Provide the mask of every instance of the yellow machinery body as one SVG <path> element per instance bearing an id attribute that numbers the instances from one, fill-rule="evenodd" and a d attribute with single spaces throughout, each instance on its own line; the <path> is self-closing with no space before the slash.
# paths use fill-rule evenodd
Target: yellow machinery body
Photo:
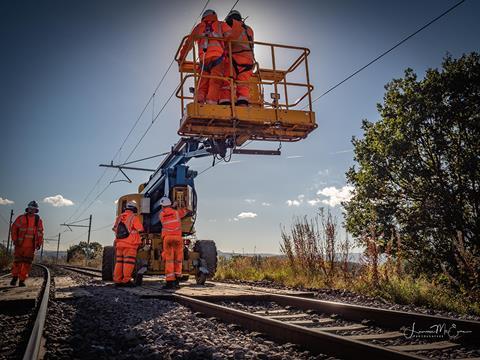
<path id="1" fill-rule="evenodd" d="M 141 260 L 146 264 L 147 268 L 146 275 L 165 275 L 165 264 L 162 258 L 163 244 L 162 236 L 160 232 L 149 232 L 144 235 L 142 243 L 137 255 L 137 259 Z M 150 204 L 141 193 L 123 195 L 118 199 L 117 206 L 117 216 L 123 212 L 128 201 L 134 201 L 139 205 L 138 214 L 142 223 L 144 223 L 144 214 L 150 212 Z M 188 186 L 176 186 L 172 191 L 172 201 L 176 202 L 179 208 L 184 208 L 192 210 L 192 193 Z M 184 276 L 191 275 L 196 275 L 196 270 L 192 263 L 199 258 L 199 253 L 194 251 L 187 240 L 184 249 L 184 259 L 182 269 Z M 190 235 L 194 234 L 193 221 L 191 215 L 182 219 L 182 231 L 184 235 Z"/>

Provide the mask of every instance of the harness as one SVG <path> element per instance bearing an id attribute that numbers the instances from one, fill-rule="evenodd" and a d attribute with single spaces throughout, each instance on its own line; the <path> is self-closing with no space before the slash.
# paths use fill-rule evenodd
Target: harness
<path id="1" fill-rule="evenodd" d="M 247 37 L 249 44 L 241 43 L 236 44 L 236 46 L 241 48 L 241 50 L 236 51 L 232 51 L 232 55 L 241 53 L 246 52 L 251 52 L 253 56 L 253 40 L 251 36 L 250 36 L 248 32 L 248 28 L 245 24 L 243 21 L 242 24 L 243 30 L 240 36 L 240 38 Z M 232 64 L 237 75 L 243 72 L 249 71 L 253 69 L 254 68 L 254 64 L 240 64 L 236 62 L 233 56 L 232 57 Z M 244 68 L 241 70 L 238 68 L 240 67 Z"/>
<path id="2" fill-rule="evenodd" d="M 214 31 L 213 27 L 211 22 L 207 23 L 205 30 L 202 34 L 202 36 L 217 38 L 223 38 L 222 26 L 222 22 L 218 21 L 218 32 Z M 201 70 L 209 72 L 212 68 L 222 63 L 224 59 L 224 55 L 223 55 L 212 61 L 207 64 L 201 63 Z M 219 40 L 211 40 L 207 38 L 203 40 L 202 47 L 204 54 L 207 52 L 208 47 L 222 47 L 222 46 Z"/>

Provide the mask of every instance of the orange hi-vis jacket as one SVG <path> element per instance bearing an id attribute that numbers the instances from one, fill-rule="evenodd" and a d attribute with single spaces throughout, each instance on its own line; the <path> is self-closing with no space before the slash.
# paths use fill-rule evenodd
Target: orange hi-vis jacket
<path id="1" fill-rule="evenodd" d="M 126 227 L 129 232 L 129 236 L 123 239 L 115 238 L 115 246 L 121 248 L 126 248 L 137 249 L 141 242 L 141 238 L 139 232 L 143 232 L 144 230 L 143 226 L 138 216 L 130 210 L 125 210 L 122 214 L 117 217 L 115 224 L 112 230 L 116 233 L 118 225 L 120 221 L 124 223 Z"/>
<path id="2" fill-rule="evenodd" d="M 196 36 L 204 36 L 216 38 L 229 38 L 231 33 L 231 28 L 224 22 L 218 20 L 217 15 L 213 14 L 205 17 L 193 30 L 185 44 L 180 51 L 180 58 L 183 59 L 187 54 L 193 44 L 193 41 Z M 211 60 L 221 57 L 224 53 L 224 42 L 219 40 L 202 38 L 196 39 L 198 47 L 198 55 L 201 62 L 207 63 Z"/>
<path id="3" fill-rule="evenodd" d="M 166 236 L 179 237 L 181 238 L 182 234 L 181 219 L 188 213 L 188 209 L 179 209 L 177 210 L 170 207 L 165 207 L 160 213 L 160 220 L 162 224 L 162 236 Z"/>
<path id="4" fill-rule="evenodd" d="M 25 213 L 25 214 L 18 216 L 13 224 L 12 223 L 11 234 L 12 240 L 16 247 L 31 248 L 33 249 L 41 247 L 43 243 L 43 224 L 42 220 L 37 216 L 39 215 Z M 35 218 L 38 217 L 38 222 L 36 227 L 35 225 Z"/>
<path id="5" fill-rule="evenodd" d="M 238 65 L 251 65 L 254 63 L 253 44 L 246 42 L 234 42 L 232 41 L 231 45 L 232 51 L 232 57 Z M 232 40 L 244 41 L 254 41 L 254 35 L 253 30 L 242 22 L 237 20 L 233 19 L 232 28 Z"/>

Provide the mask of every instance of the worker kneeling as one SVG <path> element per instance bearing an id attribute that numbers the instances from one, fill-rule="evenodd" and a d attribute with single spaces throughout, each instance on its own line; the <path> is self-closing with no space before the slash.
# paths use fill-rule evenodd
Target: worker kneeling
<path id="1" fill-rule="evenodd" d="M 135 268 L 137 251 L 141 243 L 141 238 L 139 233 L 144 231 L 143 226 L 137 214 L 137 204 L 132 201 L 127 203 L 125 211 L 117 217 L 113 230 L 116 235 L 115 243 L 116 259 L 113 280 L 117 286 L 133 286 L 132 278 L 132 274 Z"/>
<path id="2" fill-rule="evenodd" d="M 232 57 L 231 60 L 233 71 L 231 71 L 229 58 L 225 65 L 225 76 L 230 77 L 231 73 L 236 83 L 236 106 L 249 106 L 249 81 L 253 73 L 254 62 L 255 64 L 253 49 L 254 34 L 252 29 L 243 22 L 240 12 L 233 10 L 227 15 L 225 21 L 231 28 L 231 53 Z M 219 104 L 231 104 L 231 88 L 229 82 L 223 82 Z"/>
<path id="3" fill-rule="evenodd" d="M 168 197 L 163 197 L 160 201 L 160 205 L 162 206 L 162 210 L 159 215 L 162 226 L 163 250 L 162 255 L 165 262 L 165 268 L 166 284 L 163 288 L 168 289 L 179 288 L 179 280 L 182 274 L 183 250 L 183 244 L 181 223 L 181 219 L 190 213 L 187 209 L 173 209 L 171 201 Z"/>

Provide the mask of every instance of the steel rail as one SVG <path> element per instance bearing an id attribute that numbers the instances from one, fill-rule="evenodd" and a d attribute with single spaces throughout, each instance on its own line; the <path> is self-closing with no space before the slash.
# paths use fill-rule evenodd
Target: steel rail
<path id="1" fill-rule="evenodd" d="M 270 300 L 285 306 L 290 305 L 305 310 L 311 309 L 322 313 L 337 314 L 345 319 L 355 321 L 361 321 L 367 319 L 380 327 L 389 329 L 398 330 L 404 327 L 413 326 L 414 322 L 416 328 L 428 329 L 432 326 L 438 326 L 447 330 L 453 327 L 458 331 L 462 331 L 461 336 L 455 341 L 466 342 L 476 344 L 480 344 L 480 321 L 467 320 L 451 318 L 443 316 L 429 315 L 418 313 L 378 308 L 374 307 L 308 298 L 277 294 L 272 294 Z"/>
<path id="2" fill-rule="evenodd" d="M 38 309 L 34 325 L 22 360 L 35 360 L 39 358 L 40 354 L 40 350 L 45 322 L 46 317 L 50 291 L 50 284 L 51 278 L 49 269 L 46 266 L 38 264 L 34 264 L 34 266 L 37 266 L 43 269 L 45 272 L 44 279 L 45 277 L 45 284 Z"/>
<path id="3" fill-rule="evenodd" d="M 85 268 L 72 266 L 64 265 L 59 265 L 59 267 L 72 271 L 82 274 L 87 275 L 94 277 L 101 277 L 101 270 L 92 268 Z"/>
<path id="4" fill-rule="evenodd" d="M 357 359 L 363 355 L 369 359 L 425 359 L 425 357 L 398 351 L 341 336 L 296 325 L 242 311 L 191 297 L 172 293 L 171 298 L 177 302 L 196 311 L 218 318 L 226 322 L 238 324 L 248 329 L 255 331 L 262 332 L 280 341 L 298 344 L 315 353 L 322 353 L 334 356 L 339 356 L 346 359 Z"/>

